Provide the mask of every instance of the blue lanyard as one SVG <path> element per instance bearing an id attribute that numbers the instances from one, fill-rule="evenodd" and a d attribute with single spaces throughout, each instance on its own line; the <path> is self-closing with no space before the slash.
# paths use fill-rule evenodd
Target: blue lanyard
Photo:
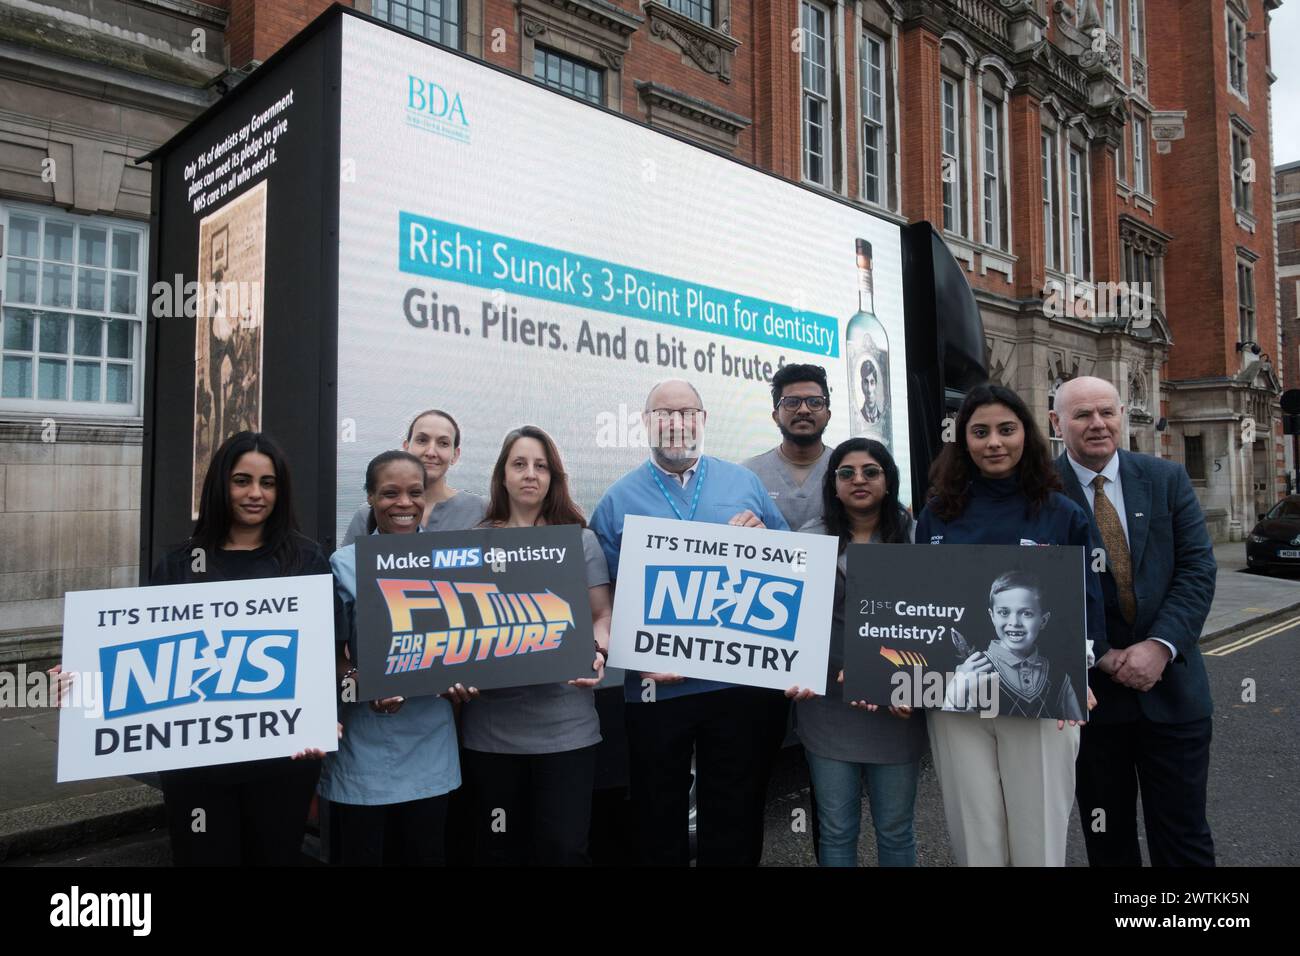
<path id="1" fill-rule="evenodd" d="M 657 469 L 652 462 L 647 462 L 647 466 L 658 488 L 676 516 L 680 520 L 693 521 L 696 513 L 701 490 L 705 479 L 706 461 L 701 457 L 698 473 L 696 477 L 696 484 L 689 513 L 684 519 L 672 497 L 667 490 L 660 477 Z"/>

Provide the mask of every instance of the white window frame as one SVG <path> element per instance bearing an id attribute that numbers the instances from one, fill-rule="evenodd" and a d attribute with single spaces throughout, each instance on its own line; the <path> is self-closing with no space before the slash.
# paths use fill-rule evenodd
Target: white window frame
<path id="1" fill-rule="evenodd" d="M 944 231 L 961 236 L 966 236 L 963 196 L 963 181 L 964 163 L 963 148 L 964 82 L 947 75 L 940 75 L 941 163 L 951 158 L 955 174 L 951 182 L 942 179 Z M 947 101 L 948 90 L 952 90 L 952 127 L 948 125 L 949 107 Z M 948 149 L 950 135 L 952 150 Z"/>
<path id="2" fill-rule="evenodd" d="M 985 246 L 1009 255 L 1013 246 L 1012 178 L 1009 162 L 1009 103 L 1014 77 L 998 59 L 987 57 L 980 61 L 975 80 L 979 95 L 977 113 L 979 119 L 975 136 L 975 153 L 979 160 L 976 174 L 980 187 L 977 203 L 982 239 Z M 991 106 L 993 114 L 992 158 L 989 154 L 989 128 L 986 122 L 985 108 Z M 990 92 L 985 77 L 990 73 L 997 77 L 1001 93 Z M 993 204 L 992 233 L 988 228 L 988 201 L 991 194 Z"/>
<path id="3" fill-rule="evenodd" d="M 1002 248 L 1001 237 L 1002 214 L 1000 189 L 1002 152 L 1000 138 L 1000 104 L 986 97 L 982 97 L 980 139 L 982 162 L 982 194 L 981 199 L 982 223 L 985 244 L 997 248 Z"/>
<path id="4" fill-rule="evenodd" d="M 0 354 L 31 357 L 31 398 L 3 397 L 3 362 L 0 358 L 0 412 L 44 414 L 111 419 L 142 419 L 143 409 L 143 386 L 146 325 L 149 308 L 148 283 L 149 226 L 145 223 L 109 217 L 76 215 L 45 206 L 0 201 L 0 223 L 4 224 L 5 254 L 0 260 Z M 40 359 L 47 353 L 52 359 L 60 354 L 40 352 L 40 322 L 35 323 L 31 350 L 5 349 L 9 309 L 20 309 L 71 316 L 67 330 L 66 352 L 61 353 L 66 362 L 65 395 L 73 394 L 76 362 L 98 362 L 100 395 L 107 389 L 107 366 L 111 364 L 131 366 L 131 398 L 126 403 L 39 398 Z M 73 226 L 72 306 L 41 305 L 39 290 L 45 269 L 38 267 L 38 303 L 16 301 L 9 285 L 9 269 L 15 260 L 28 258 L 18 255 L 12 223 L 14 216 L 39 220 L 38 261 L 44 265 L 44 237 L 48 222 Z M 78 306 L 79 239 L 81 227 L 106 230 L 104 309 L 94 310 Z M 77 356 L 75 349 L 76 316 L 100 318 L 105 327 L 109 318 L 133 322 L 130 359 L 114 359 L 107 355 L 107 328 L 101 327 L 99 356 Z M 134 234 L 136 240 L 135 313 L 111 312 L 114 273 L 128 275 L 131 271 L 113 268 L 113 230 Z"/>
<path id="5" fill-rule="evenodd" d="M 1055 271 L 1063 269 L 1063 262 L 1060 223 L 1060 195 L 1059 132 L 1045 126 L 1040 128 L 1040 179 L 1043 195 L 1043 215 L 1045 246 L 1044 250 L 1046 268 Z"/>
<path id="6" fill-rule="evenodd" d="M 1149 197 L 1151 193 L 1151 172 L 1149 162 L 1149 153 L 1147 141 L 1147 119 L 1136 111 L 1133 115 L 1133 181 L 1132 186 L 1138 193 Z"/>
<path id="7" fill-rule="evenodd" d="M 1081 279 L 1091 280 L 1091 268 L 1090 192 L 1087 148 L 1067 142 L 1066 168 L 1069 222 L 1069 257 L 1070 273 Z"/>
<path id="8" fill-rule="evenodd" d="M 1104 0 L 1103 24 L 1106 31 L 1109 35 L 1118 39 L 1119 33 L 1118 0 Z"/>
<path id="9" fill-rule="evenodd" d="M 1246 24 L 1231 8 L 1225 5 L 1228 83 L 1229 89 L 1243 100 L 1248 101 L 1248 61 L 1246 44 L 1247 36 Z M 1235 79 L 1239 72 L 1242 85 L 1237 86 Z"/>
<path id="10" fill-rule="evenodd" d="M 813 0 L 801 0 L 800 15 L 802 48 L 800 52 L 801 94 L 801 159 L 803 180 L 826 189 L 831 188 L 833 150 L 832 146 L 833 122 L 830 91 L 835 80 L 832 45 L 833 16 L 830 8 Z M 813 124 L 809 107 L 811 103 L 819 104 L 822 112 L 821 132 L 822 150 L 820 154 L 813 153 L 810 143 Z M 822 90 L 810 88 L 809 83 L 814 67 L 822 70 Z M 820 36 L 813 31 L 811 13 L 820 14 L 824 31 Z M 813 155 L 820 157 L 822 169 L 820 178 L 813 176 L 811 171 Z M 819 64 L 815 58 L 815 41 L 820 41 L 823 47 L 823 59 Z"/>
<path id="11" fill-rule="evenodd" d="M 892 67 L 891 40 L 869 30 L 863 30 L 860 35 L 859 69 L 862 81 L 859 85 L 861 128 L 861 161 L 860 190 L 863 201 L 890 209 L 890 195 L 891 135 L 893 112 L 890 73 Z M 872 198 L 868 189 L 867 156 L 867 136 L 874 129 L 879 141 L 876 151 L 876 198 Z M 875 69 L 868 60 L 873 44 L 880 52 L 880 63 L 878 69 L 879 89 L 871 89 L 869 79 Z M 878 102 L 879 116 L 871 116 L 871 106 L 873 99 Z"/>
<path id="12" fill-rule="evenodd" d="M 1233 188 L 1233 207 L 1235 211 L 1247 214 L 1253 214 L 1253 195 L 1250 183 L 1245 181 L 1242 170 L 1242 162 L 1251 157 L 1251 147 L 1250 136 L 1235 125 L 1230 125 L 1230 143 L 1231 173 Z"/>
<path id="13" fill-rule="evenodd" d="M 1240 342 L 1256 341 L 1258 326 L 1254 282 L 1254 263 L 1238 257 L 1236 263 L 1237 305 Z M 1243 273 L 1246 280 L 1243 284 Z"/>
<path id="14" fill-rule="evenodd" d="M 1146 55 L 1145 4 L 1145 0 L 1129 0 L 1129 14 L 1130 52 L 1133 57 L 1145 61 Z"/>

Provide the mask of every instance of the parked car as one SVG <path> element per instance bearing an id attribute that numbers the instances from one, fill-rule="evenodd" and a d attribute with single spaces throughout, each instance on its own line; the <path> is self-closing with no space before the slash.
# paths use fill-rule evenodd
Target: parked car
<path id="1" fill-rule="evenodd" d="M 1246 546 L 1248 568 L 1262 571 L 1300 570 L 1300 495 L 1290 495 L 1281 500 L 1264 516 L 1248 535 Z"/>

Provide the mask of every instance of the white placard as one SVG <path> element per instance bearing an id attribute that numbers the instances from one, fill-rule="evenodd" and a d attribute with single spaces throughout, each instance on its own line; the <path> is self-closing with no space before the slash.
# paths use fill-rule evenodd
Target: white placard
<path id="1" fill-rule="evenodd" d="M 63 671 L 73 675 L 68 704 L 61 711 L 57 778 L 59 782 L 286 756 L 308 748 L 337 750 L 332 575 L 290 577 L 66 593 L 64 606 Z"/>
<path id="2" fill-rule="evenodd" d="M 837 551 L 835 537 L 634 516 L 625 518 L 612 628 L 610 666 L 643 672 L 666 673 L 783 690 L 796 685 L 825 694 Z"/>

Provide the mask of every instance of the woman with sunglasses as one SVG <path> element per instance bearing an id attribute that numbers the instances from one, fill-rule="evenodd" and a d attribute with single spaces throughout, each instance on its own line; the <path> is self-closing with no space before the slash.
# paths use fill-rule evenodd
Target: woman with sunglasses
<path id="1" fill-rule="evenodd" d="M 926 721 L 954 853 L 961 866 L 1064 866 L 1068 820 L 1074 800 L 1075 760 L 1079 745 L 1079 722 L 934 710 Z M 1101 637 L 1105 618 L 1098 578 L 1087 559 L 1093 545 L 1089 520 L 1081 508 L 1064 495 L 1045 440 L 1022 399 L 1011 389 L 989 384 L 976 387 L 967 396 L 957 415 L 954 441 L 947 444 L 931 468 L 931 499 L 917 521 L 916 540 L 921 544 L 1074 545 L 1084 546 L 1088 637 Z M 964 680 L 994 668 L 982 655 L 975 655 L 957 668 Z M 1088 709 L 1096 702 L 1088 691 Z"/>
<path id="2" fill-rule="evenodd" d="M 454 489 L 447 483 L 447 473 L 459 460 L 461 453 L 461 433 L 458 423 L 449 413 L 438 409 L 428 409 L 420 413 L 412 420 L 402 447 L 422 462 L 426 474 L 425 510 L 420 523 L 423 530 L 430 531 L 462 530 L 474 527 L 482 520 L 486 506 L 486 500 L 478 495 Z M 375 526 L 368 501 L 357 509 L 342 540 L 342 546 L 351 545 L 358 537 L 375 532 Z"/>
<path id="3" fill-rule="evenodd" d="M 844 617 L 848 545 L 853 544 L 908 544 L 914 523 L 899 501 L 899 470 L 885 446 L 875 440 L 856 438 L 844 442 L 833 450 L 822 485 L 823 518 L 809 522 L 800 531 L 836 536 L 839 555 L 835 586 L 826 696 L 798 700 L 795 723 L 808 761 L 820 827 L 818 862 L 823 866 L 857 866 L 862 791 L 869 793 L 879 866 L 915 866 L 914 808 L 920 759 L 926 748 L 924 713 L 891 706 L 886 712 L 873 703 L 843 701 Z"/>
<path id="4" fill-rule="evenodd" d="M 461 717 L 463 758 L 475 805 L 476 855 L 479 865 L 586 865 L 597 746 L 601 739 L 593 692 L 603 678 L 613 608 L 607 563 L 597 538 L 569 494 L 567 476 L 554 441 L 540 428 L 526 425 L 506 435 L 491 477 L 491 496 L 484 527 L 510 528 L 567 525 L 580 526 L 595 641 L 590 676 L 559 683 L 489 690 L 464 707 Z"/>

